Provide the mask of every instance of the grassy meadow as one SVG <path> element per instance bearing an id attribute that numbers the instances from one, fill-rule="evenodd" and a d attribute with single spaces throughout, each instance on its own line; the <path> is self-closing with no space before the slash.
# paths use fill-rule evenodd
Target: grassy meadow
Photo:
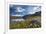
<path id="1" fill-rule="evenodd" d="M 13 24 L 10 24 L 10 27 L 9 25 L 10 29 L 16 29 L 23 28 L 21 29 L 26 28 L 40 28 L 41 26 L 41 16 L 30 16 L 32 17 L 27 17 L 29 18 L 25 19 L 25 21 L 18 22 Z"/>

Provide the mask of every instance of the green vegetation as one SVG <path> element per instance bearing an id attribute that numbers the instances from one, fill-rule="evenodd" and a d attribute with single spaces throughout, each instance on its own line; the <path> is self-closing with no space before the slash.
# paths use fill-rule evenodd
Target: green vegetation
<path id="1" fill-rule="evenodd" d="M 19 23 L 10 24 L 10 29 L 14 29 L 25 28 L 37 28 L 41 27 L 41 16 L 33 16 L 28 18 L 24 21 L 18 22 Z"/>

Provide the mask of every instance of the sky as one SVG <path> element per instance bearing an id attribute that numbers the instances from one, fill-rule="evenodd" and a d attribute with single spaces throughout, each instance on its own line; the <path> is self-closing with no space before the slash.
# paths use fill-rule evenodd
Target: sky
<path id="1" fill-rule="evenodd" d="M 34 14 L 36 12 L 41 11 L 41 6 L 37 6 L 36 4 L 36 6 L 32 5 L 10 5 L 10 15 L 13 16 L 22 16 L 30 14 Z"/>

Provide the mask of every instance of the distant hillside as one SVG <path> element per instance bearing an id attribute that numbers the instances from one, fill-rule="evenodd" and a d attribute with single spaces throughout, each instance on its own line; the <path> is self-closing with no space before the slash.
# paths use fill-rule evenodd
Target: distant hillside
<path id="1" fill-rule="evenodd" d="M 41 16 L 41 11 L 37 12 L 31 16 Z"/>
<path id="2" fill-rule="evenodd" d="M 25 19 L 33 16 L 41 16 L 41 11 L 38 12 L 34 13 L 36 14 L 29 14 L 22 17 L 12 16 L 10 16 L 10 19 L 15 19 L 19 18 L 17 19 L 21 18 Z"/>
<path id="3" fill-rule="evenodd" d="M 24 19 L 34 16 L 41 16 L 41 11 L 37 12 L 35 14 L 31 14 L 23 16 Z"/>
<path id="4" fill-rule="evenodd" d="M 19 19 L 23 17 L 12 16 L 10 16 L 10 19 Z"/>

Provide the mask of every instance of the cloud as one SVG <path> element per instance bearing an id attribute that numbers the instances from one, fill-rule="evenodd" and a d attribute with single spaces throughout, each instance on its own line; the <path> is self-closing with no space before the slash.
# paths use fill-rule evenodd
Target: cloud
<path id="1" fill-rule="evenodd" d="M 12 8 L 16 10 L 13 12 L 12 11 L 12 16 L 23 16 L 29 14 L 34 14 L 36 12 L 41 11 L 41 7 L 37 6 L 32 7 L 34 6 L 30 6 L 22 8 L 21 6 L 16 7 L 10 6 L 12 7 L 14 7 Z M 15 12 L 20 12 L 18 14 Z"/>
<path id="2" fill-rule="evenodd" d="M 41 8 L 39 7 L 32 7 L 31 9 L 31 6 L 28 10 L 28 14 L 34 14 L 36 12 L 41 11 Z"/>
<path id="3" fill-rule="evenodd" d="M 34 14 L 36 12 L 28 12 L 28 14 Z"/>
<path id="4" fill-rule="evenodd" d="M 24 12 L 26 10 L 21 7 L 16 7 L 17 10 L 14 12 Z"/>
<path id="5" fill-rule="evenodd" d="M 34 13 L 35 12 L 41 11 L 41 8 L 39 7 L 34 7 L 33 11 L 34 9 Z"/>

